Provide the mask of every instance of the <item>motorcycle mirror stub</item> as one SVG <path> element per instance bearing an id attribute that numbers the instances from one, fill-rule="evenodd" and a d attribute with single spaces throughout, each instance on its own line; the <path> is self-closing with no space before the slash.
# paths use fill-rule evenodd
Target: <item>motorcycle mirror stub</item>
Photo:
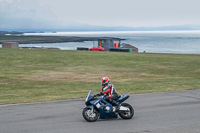
<path id="1" fill-rule="evenodd" d="M 97 108 L 100 108 L 101 105 L 98 103 L 96 105 Z"/>

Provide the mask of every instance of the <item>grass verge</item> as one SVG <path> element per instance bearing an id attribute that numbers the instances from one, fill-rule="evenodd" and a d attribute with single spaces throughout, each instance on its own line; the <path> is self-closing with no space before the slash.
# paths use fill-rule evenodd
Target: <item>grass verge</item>
<path id="1" fill-rule="evenodd" d="M 116 88 L 119 94 L 130 93 L 130 94 L 137 93 L 147 93 L 169 91 L 174 91 L 192 89 L 200 89 L 200 55 L 169 54 L 153 54 L 143 53 L 145 54 L 106 52 L 71 51 L 49 50 L 40 50 L 18 49 L 0 49 L 0 104 L 9 104 L 18 103 L 37 102 L 59 100 L 79 98 L 82 98 L 86 96 L 89 90 L 94 89 L 96 93 L 101 90 L 100 79 L 104 76 L 108 76 Z"/>

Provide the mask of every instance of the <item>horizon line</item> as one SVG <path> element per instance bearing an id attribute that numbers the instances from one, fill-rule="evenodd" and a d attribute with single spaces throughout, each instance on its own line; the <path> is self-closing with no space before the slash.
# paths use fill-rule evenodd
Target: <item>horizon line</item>
<path id="1" fill-rule="evenodd" d="M 32 34 L 36 35 L 45 34 L 51 35 L 60 34 L 118 34 L 122 33 L 121 34 L 125 33 L 127 34 L 142 33 L 177 33 L 175 34 L 179 33 L 183 33 L 181 34 L 188 33 L 199 33 L 200 35 L 200 30 L 166 30 L 160 31 L 161 30 L 157 31 L 67 31 L 59 32 L 61 31 L 55 32 L 45 32 L 41 33 L 37 32 L 29 33 L 24 32 L 24 35 L 34 35 Z"/>

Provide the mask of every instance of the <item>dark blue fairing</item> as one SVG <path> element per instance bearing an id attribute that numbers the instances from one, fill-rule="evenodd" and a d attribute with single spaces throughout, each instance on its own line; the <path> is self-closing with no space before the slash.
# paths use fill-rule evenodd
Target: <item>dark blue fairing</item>
<path id="1" fill-rule="evenodd" d="M 101 106 L 102 105 L 99 109 L 100 117 L 101 119 L 114 118 L 118 118 L 118 115 L 112 112 L 111 113 L 112 105 L 103 99 L 100 101 Z M 111 109 L 109 110 L 105 110 L 106 105 L 107 106 Z"/>
<path id="2" fill-rule="evenodd" d="M 118 118 L 118 115 L 114 113 L 110 112 L 111 113 L 104 113 L 101 109 L 100 112 L 100 119 L 105 119 L 114 118 Z"/>
<path id="3" fill-rule="evenodd" d="M 129 98 L 129 94 L 123 94 L 125 95 L 121 95 L 119 99 L 116 100 L 116 102 L 121 103 L 127 99 Z"/>
<path id="4" fill-rule="evenodd" d="M 117 114 L 112 112 L 112 104 L 108 102 L 104 99 L 106 97 L 104 96 L 100 96 L 96 98 L 92 97 L 92 95 L 94 91 L 95 90 L 91 90 L 88 94 L 88 95 L 85 101 L 86 106 L 85 108 L 96 109 L 99 113 L 100 114 L 99 118 L 103 119 L 110 118 L 118 118 L 118 115 Z M 121 95 L 121 97 L 117 100 L 115 100 L 119 103 L 121 103 L 126 100 L 129 96 L 129 94 L 124 94 L 126 95 Z"/>

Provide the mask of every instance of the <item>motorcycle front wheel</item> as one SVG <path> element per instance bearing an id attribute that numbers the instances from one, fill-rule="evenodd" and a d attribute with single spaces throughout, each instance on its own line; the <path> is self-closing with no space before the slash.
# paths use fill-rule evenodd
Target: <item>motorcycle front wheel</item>
<path id="1" fill-rule="evenodd" d="M 122 112 L 119 113 L 119 116 L 124 119 L 131 119 L 132 118 L 134 114 L 134 110 L 132 106 L 127 103 L 123 103 L 120 105 L 128 108 L 129 108 L 130 111 L 126 111 Z"/>
<path id="2" fill-rule="evenodd" d="M 94 122 L 98 119 L 99 115 L 99 114 L 96 109 L 93 109 L 93 110 L 89 108 L 84 108 L 82 114 L 84 119 L 89 122 Z"/>

